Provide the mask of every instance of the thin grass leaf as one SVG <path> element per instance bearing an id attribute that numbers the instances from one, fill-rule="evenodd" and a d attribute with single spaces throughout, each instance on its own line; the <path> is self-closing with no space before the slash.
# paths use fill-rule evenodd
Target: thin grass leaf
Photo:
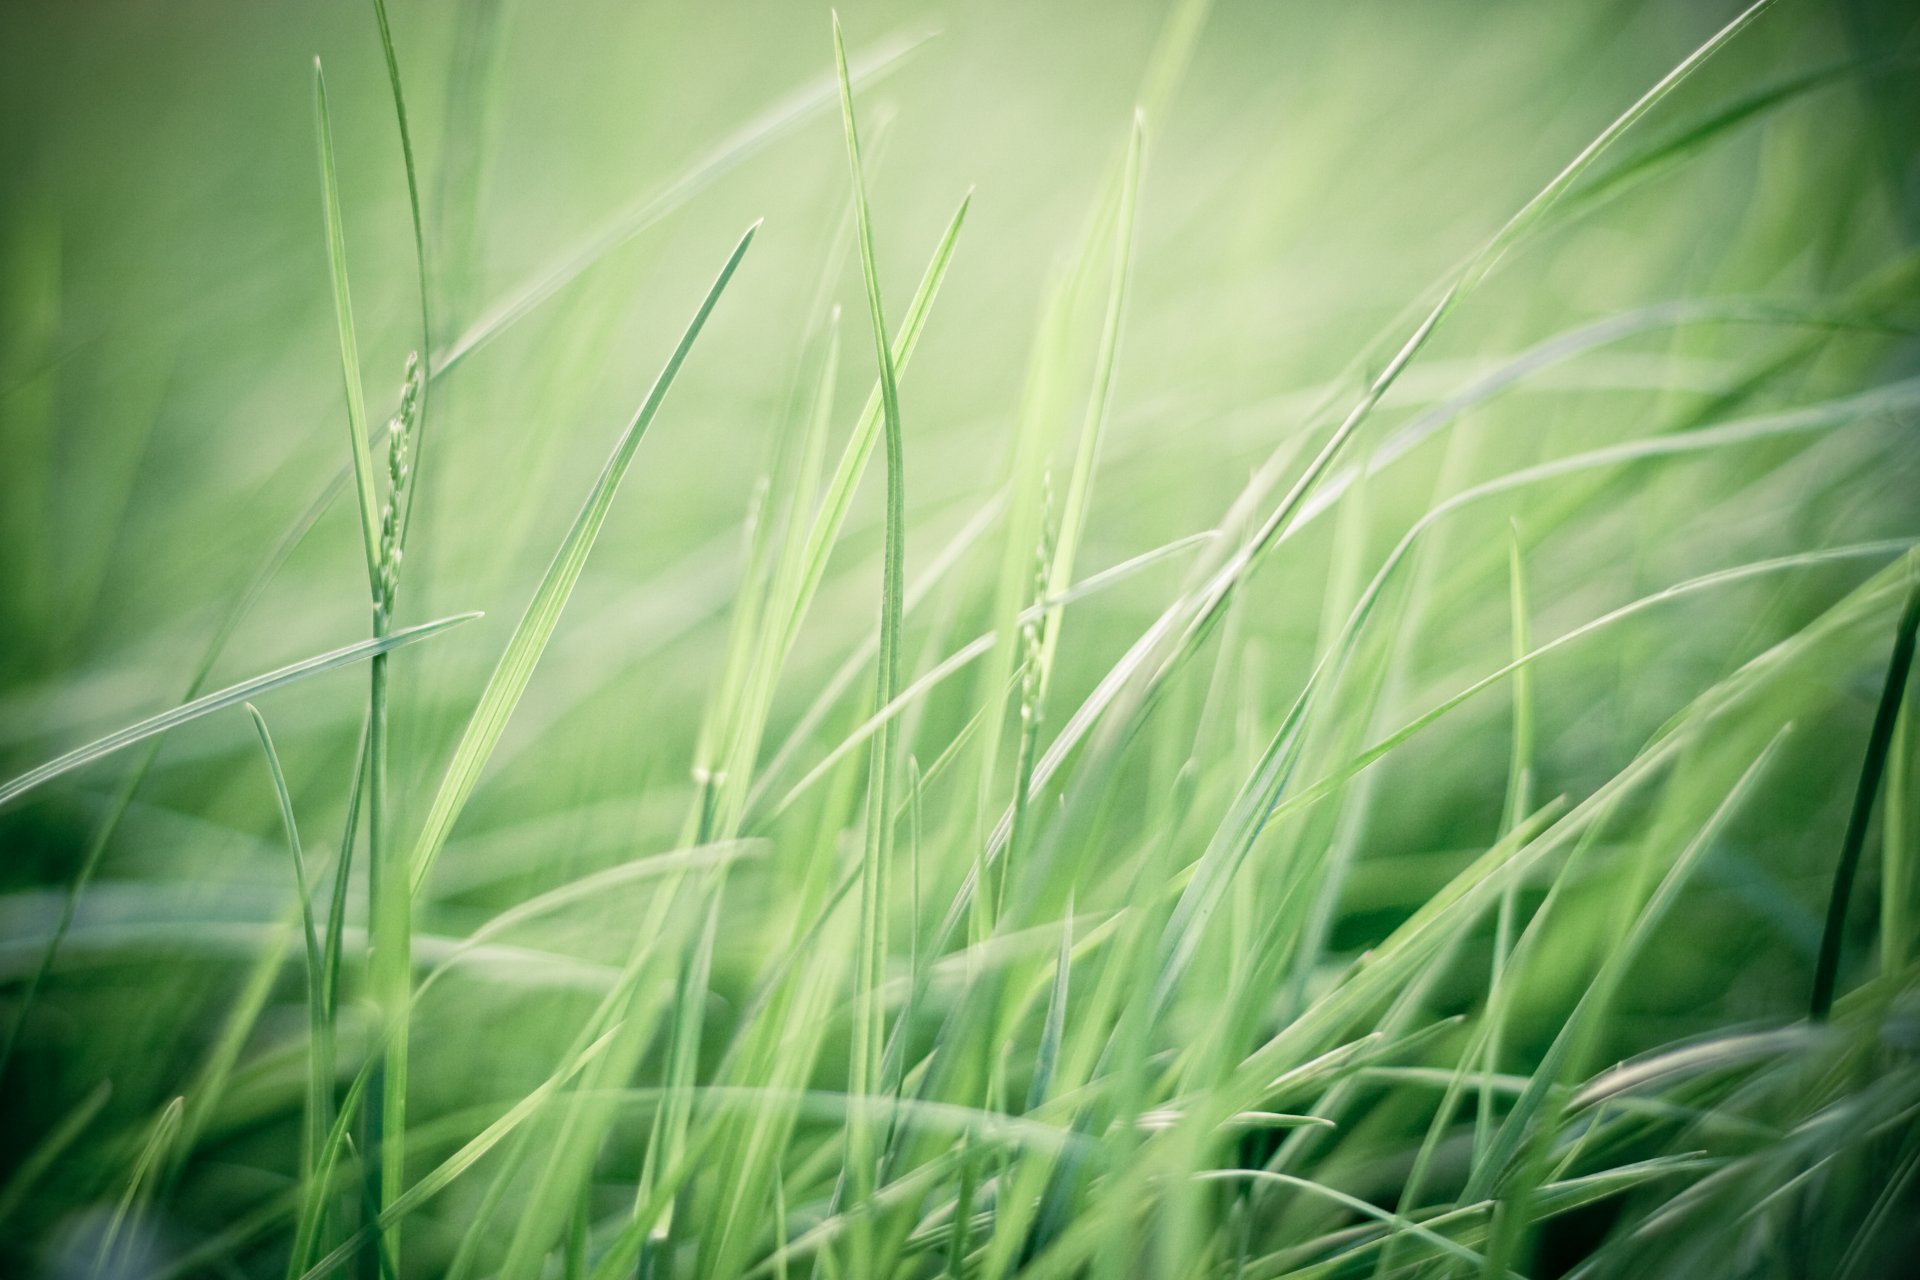
<path id="1" fill-rule="evenodd" d="M 17 1008 L 0 1051 L 0 1083 L 4 1080 L 21 1032 L 56 961 L 85 891 L 93 880 L 111 842 L 158 757 L 160 742 L 150 745 L 121 786 L 68 887 L 59 918 L 40 961 L 17 1000 Z M 345 486 L 349 474 L 344 470 L 336 474 L 277 541 L 221 617 L 181 695 L 184 701 L 193 701 L 200 693 L 234 631 L 285 562 Z"/>
<path id="2" fill-rule="evenodd" d="M 309 677 L 415 644 L 484 615 L 478 612 L 469 612 L 406 628 L 383 637 L 358 642 L 283 667 L 217 691 L 131 725 L 67 753 L 0 786 L 0 807 L 53 779 L 141 741 L 169 731 L 220 710 L 240 704 Z"/>
<path id="3" fill-rule="evenodd" d="M 91 1272 L 94 1277 L 111 1276 L 125 1261 L 122 1234 L 142 1221 L 156 1175 L 168 1161 L 170 1151 L 180 1129 L 185 1099 L 176 1095 L 163 1109 L 151 1128 L 132 1165 L 125 1188 L 102 1231 Z"/>
<path id="4" fill-rule="evenodd" d="M 501 656 L 447 768 L 411 857 L 411 890 L 418 895 L 447 840 L 511 714 L 527 686 L 610 509 L 613 498 L 632 461 L 639 442 L 656 415 L 667 392 L 759 227 L 757 221 L 736 244 L 661 372 L 618 442 L 569 530 Z"/>
<path id="5" fill-rule="evenodd" d="M 326 88 L 320 58 L 314 58 L 313 92 L 329 264 L 347 407 L 353 477 L 359 507 L 370 590 L 379 593 L 379 508 L 369 443 L 367 418 L 347 270 L 344 226 L 340 204 Z"/>
<path id="6" fill-rule="evenodd" d="M 433 349 L 429 275 L 423 215 L 413 145 L 397 55 L 389 23 L 385 0 L 372 0 L 391 92 L 408 193 L 418 295 L 420 338 L 418 350 L 422 359 L 428 358 Z M 423 446 L 432 378 L 420 378 L 412 448 L 414 473 L 419 475 L 423 464 Z M 405 546 L 418 484 L 408 486 L 399 516 L 396 549 Z"/>
<path id="7" fill-rule="evenodd" d="M 1892 650 L 1833 879 L 1809 1005 L 1809 1017 L 1816 1022 L 1828 1018 L 1836 992 L 1841 947 L 1852 889 L 1864 848 L 1873 807 L 1886 766 L 1914 658 L 1916 638 L 1920 636 L 1920 573 L 1916 573 L 1897 626 Z"/>
<path id="8" fill-rule="evenodd" d="M 842 119 L 854 197 L 856 232 L 878 369 L 885 442 L 886 522 L 875 704 L 885 708 L 899 692 L 900 633 L 904 602 L 905 509 L 902 430 L 896 370 L 885 319 L 843 37 L 837 13 L 832 22 Z M 848 1092 L 862 1099 L 881 1086 L 885 1012 L 880 1002 L 888 948 L 886 931 L 893 814 L 891 790 L 896 724 L 888 718 L 873 739 L 869 777 L 856 978 L 857 1009 L 853 1027 Z M 865 1115 L 856 1112 L 848 1126 L 847 1155 L 853 1202 L 862 1204 L 872 1192 L 874 1150 Z M 864 1231 L 856 1245 L 856 1258 L 868 1257 Z"/>
<path id="9" fill-rule="evenodd" d="M 267 762 L 283 830 L 293 864 L 304 948 L 309 1042 L 308 1088 L 303 1129 L 303 1165 L 306 1176 L 313 1176 L 328 1125 L 335 1055 L 326 1000 L 323 954 L 293 804 L 266 720 L 251 702 L 244 704 L 255 726 Z"/>
<path id="10" fill-rule="evenodd" d="M 663 189 L 616 214 L 559 261 L 488 310 L 433 361 L 433 376 L 443 375 L 613 251 L 682 206 L 773 141 L 836 101 L 837 80 L 828 75 L 773 103 L 709 151 Z M 857 83 L 886 74 L 930 37 L 924 34 L 896 34 L 865 51 L 857 60 L 852 73 Z"/>
<path id="11" fill-rule="evenodd" d="M 1563 1070 L 1580 1044 L 1592 1033 L 1593 1019 L 1603 1010 L 1650 935 L 1665 918 L 1699 862 L 1775 756 L 1786 731 L 1782 729 L 1755 758 L 1686 847 L 1677 853 L 1664 878 L 1636 915 L 1628 936 L 1607 954 L 1602 970 L 1582 995 L 1520 1095 L 1468 1177 L 1463 1196 L 1475 1201 L 1490 1195 L 1521 1152 L 1523 1142 L 1531 1137 Z"/>

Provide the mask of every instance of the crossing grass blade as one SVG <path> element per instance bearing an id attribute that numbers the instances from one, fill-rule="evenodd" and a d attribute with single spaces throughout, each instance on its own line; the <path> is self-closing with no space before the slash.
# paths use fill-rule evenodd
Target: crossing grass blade
<path id="1" fill-rule="evenodd" d="M 58 777 L 135 744 L 227 708 L 238 705 L 304 679 L 419 643 L 484 615 L 472 611 L 398 630 L 382 637 L 349 645 L 288 665 L 200 697 L 171 710 L 155 715 L 82 746 L 0 785 L 0 805 L 4 805 Z"/>
<path id="2" fill-rule="evenodd" d="M 108 849 L 159 755 L 160 743 L 154 740 L 125 779 L 93 838 L 67 890 L 58 918 L 40 961 L 21 993 L 4 1042 L 0 1044 L 0 1083 L 4 1080 L 22 1029 L 55 962 L 81 900 L 93 880 Z M 296 548 L 344 488 L 348 473 L 344 470 L 336 474 L 276 542 L 221 617 L 185 687 L 183 697 L 188 702 L 198 697 L 236 628 Z"/>
<path id="3" fill-rule="evenodd" d="M 813 114 L 831 106 L 835 100 L 835 79 L 828 75 L 779 100 L 741 126 L 661 190 L 613 216 L 562 259 L 486 311 L 433 361 L 433 376 L 446 373 L 623 244 L 655 224 Z M 852 74 L 857 82 L 887 73 L 929 38 L 924 34 L 900 33 L 863 52 Z"/>
<path id="4" fill-rule="evenodd" d="M 0 512 L 19 589 L 1 591 L 0 744 L 20 769 L 157 707 L 178 706 L 0 787 L 13 878 L 0 894 L 0 973 L 14 1026 L 0 1060 L 25 1169 L 0 1183 L 0 1268 L 390 1280 L 694 1280 L 940 1276 L 958 1280 L 1705 1275 L 1757 1256 L 1849 1277 L 1898 1272 L 1901 1207 L 1915 1185 L 1913 720 L 1903 656 L 1915 614 L 1913 229 L 1898 2 L 1628 14 L 1601 0 L 1468 35 L 1359 10 L 1101 12 L 1097 54 L 1060 15 L 970 13 L 950 39 L 889 38 L 871 56 L 789 14 L 730 30 L 693 11 L 549 30 L 512 0 L 432 16 L 376 0 L 313 28 L 335 71 L 312 82 L 324 222 L 250 120 L 253 36 L 127 54 L 84 40 L 89 84 L 195 88 L 195 152 L 123 145 L 147 101 L 63 84 L 71 58 L 14 59 L 63 143 L 29 155 L 27 226 L 0 226 Z M 518 597 L 477 671 L 464 647 L 388 661 L 427 391 L 436 456 L 407 589 L 478 585 Z M 359 565 L 295 544 L 349 485 L 375 586 L 373 640 L 209 694 L 238 625 L 299 657 L 364 610 Z M 198 612 L 340 424 L 337 359 L 350 438 L 329 487 L 226 617 Z M 580 442 L 542 426 L 596 418 L 624 341 L 685 297 L 565 510 L 496 496 L 548 492 Z M 689 284 L 675 281 L 746 200 L 791 233 Z M 363 353 L 418 346 L 383 459 Z M 366 657 L 368 685 L 269 703 L 260 691 Z M 641 544 L 609 517 L 643 447 L 655 459 Z M 166 740 L 164 729 L 245 701 L 253 732 Z M 685 369 L 730 290 L 728 368 Z M 25 49 L 83 34 L 64 18 L 19 15 Z M 77 197 L 164 190 L 143 221 Z M 668 393 L 698 432 L 646 441 Z M 885 252 L 893 219 L 924 247 L 906 264 Z M 693 84 L 709 43 L 738 75 Z M 331 306 L 296 277 L 328 271 Z"/>

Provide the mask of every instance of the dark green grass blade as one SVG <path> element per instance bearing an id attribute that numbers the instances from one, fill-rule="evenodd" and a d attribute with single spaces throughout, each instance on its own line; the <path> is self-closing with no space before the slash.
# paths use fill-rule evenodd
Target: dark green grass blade
<path id="1" fill-rule="evenodd" d="M 1917 635 L 1920 631 L 1920 576 L 1915 577 L 1896 631 L 1894 645 L 1835 872 L 1810 999 L 1809 1014 L 1815 1022 L 1828 1017 L 1834 1000 L 1846 916 L 1873 809 L 1885 768 L 1913 662 Z"/>

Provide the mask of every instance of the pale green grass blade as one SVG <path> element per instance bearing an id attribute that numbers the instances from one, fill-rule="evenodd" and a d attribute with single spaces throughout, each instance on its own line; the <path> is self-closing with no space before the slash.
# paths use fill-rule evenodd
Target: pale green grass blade
<path id="1" fill-rule="evenodd" d="M 1052 559 L 1046 571 L 1045 595 L 1055 598 L 1070 585 L 1091 502 L 1092 485 L 1108 414 L 1126 305 L 1145 140 L 1144 115 L 1135 113 L 1120 177 L 1118 210 L 1113 231 L 1109 290 L 1095 358 L 1091 389 L 1061 512 Z M 1039 671 L 1050 672 L 1059 644 L 1060 614 L 1050 614 L 1044 629 Z"/>
<path id="2" fill-rule="evenodd" d="M 1254 1181 L 1269 1181 L 1328 1199 L 1352 1211 L 1385 1224 L 1394 1232 L 1410 1235 L 1433 1247 L 1436 1251 L 1476 1267 L 1485 1267 L 1488 1259 L 1425 1225 L 1331 1187 L 1291 1175 L 1263 1170 L 1237 1170 L 1221 1169 L 1201 1172 L 1194 1176 L 1203 1179 L 1242 1179 Z M 1517 1272 L 1501 1270 L 1496 1275 L 1519 1277 Z"/>
<path id="3" fill-rule="evenodd" d="M 842 119 L 854 197 L 856 233 L 878 370 L 885 443 L 886 525 L 875 704 L 885 708 L 899 692 L 900 632 L 904 603 L 905 500 L 902 428 L 896 370 L 884 312 L 843 37 L 837 13 L 832 22 Z M 856 981 L 856 1000 L 847 1092 L 861 1100 L 881 1086 L 885 1014 L 881 995 L 888 953 L 887 918 L 893 815 L 891 787 L 897 725 L 888 718 L 873 739 L 869 771 Z M 855 1111 L 847 1128 L 847 1167 L 853 1203 L 862 1204 L 873 1190 L 873 1138 L 864 1112 Z M 871 1262 L 866 1231 L 855 1238 L 855 1266 Z"/>
<path id="4" fill-rule="evenodd" d="M 526 923 L 569 906 L 592 901 L 609 892 L 634 883 L 696 871 L 711 870 L 767 854 L 765 841 L 740 839 L 635 858 L 526 899 L 487 920 L 465 936 L 439 960 L 414 991 L 416 1001 L 439 978 L 457 964 L 463 955 Z"/>
<path id="5" fill-rule="evenodd" d="M 433 376 L 444 374 L 616 249 L 679 208 L 776 139 L 835 102 L 837 81 L 828 75 L 778 101 L 740 127 L 659 192 L 616 214 L 562 259 L 484 313 L 432 363 Z M 928 39 L 924 35 L 896 35 L 864 52 L 852 71 L 857 82 L 885 74 Z"/>
<path id="6" fill-rule="evenodd" d="M 773 617 L 786 621 L 786 645 L 790 647 L 800 621 L 821 585 L 833 545 L 845 521 L 864 468 L 881 434 L 883 411 L 883 389 L 876 384 L 832 475 L 807 537 L 800 578 L 791 598 L 783 601 Z M 971 194 L 964 198 L 948 224 L 921 279 L 889 352 L 896 380 L 908 368 L 952 260 L 954 249 L 971 204 Z"/>
<path id="7" fill-rule="evenodd" d="M 984 633 L 932 666 L 828 752 L 762 814 L 753 814 L 757 822 L 771 823 L 829 774 L 831 770 L 877 730 L 882 721 L 898 717 L 908 706 L 996 646 L 997 633 Z M 1057 596 L 1032 603 L 1014 616 L 1023 625 L 1034 625 L 1050 612 L 1119 585 L 1139 572 L 1205 544 L 1213 535 L 1205 533 L 1177 539 L 1084 578 Z M 808 730 L 825 718 L 827 709 L 843 695 L 859 669 L 872 660 L 878 640 L 863 643 L 824 687 L 766 770 L 767 779 L 775 778 Z M 945 753 L 925 771 L 928 781 L 941 772 Z M 907 600 L 909 612 L 925 585 L 918 583 Z M 938 577 L 930 567 L 927 578 L 934 581 Z"/>
<path id="8" fill-rule="evenodd" d="M 340 204 L 333 143 L 325 81 L 319 57 L 315 57 L 313 86 L 325 223 L 333 297 L 347 407 L 354 481 L 358 502 L 370 589 L 379 592 L 379 508 L 369 443 L 367 416 L 347 270 L 344 226 Z"/>
<path id="9" fill-rule="evenodd" d="M 750 827 L 763 824 L 767 819 L 766 806 L 774 784 L 788 771 L 844 698 L 854 689 L 879 650 L 878 630 L 871 628 L 826 681 L 760 769 L 748 798 L 743 824 Z M 904 601 L 904 613 L 911 616 L 963 565 L 966 555 L 989 530 L 998 512 L 998 503 L 990 503 L 975 512 L 967 522 L 932 559 L 910 585 Z"/>
<path id="10" fill-rule="evenodd" d="M 1678 85 L 1752 21 L 1773 0 L 1759 0 L 1683 60 L 1600 133 L 1516 213 L 1469 259 L 1465 266 L 1446 283 L 1439 298 L 1351 408 L 1242 551 L 1221 572 L 1203 593 L 1201 607 L 1181 638 L 1183 649 L 1204 637 L 1229 594 L 1251 566 L 1296 517 L 1307 498 L 1353 436 L 1451 313 L 1496 268 L 1507 253 L 1535 228 L 1585 170 Z"/>
<path id="11" fill-rule="evenodd" d="M 463 623 L 483 616 L 473 611 L 410 627 L 382 637 L 353 644 L 297 662 L 217 691 L 127 727 L 67 753 L 0 786 L 0 806 L 53 779 L 134 744 L 226 708 L 235 706 L 306 678 L 349 665 L 429 639 Z"/>
<path id="12" fill-rule="evenodd" d="M 747 659 L 737 691 L 730 683 L 722 689 L 735 700 L 738 709 L 729 725 L 717 785 L 723 789 L 714 830 L 735 835 L 742 825 L 780 673 L 786 659 L 786 633 L 792 626 L 792 604 L 806 545 L 800 526 L 817 502 L 824 467 L 834 388 L 837 384 L 840 354 L 839 307 L 829 310 L 823 354 L 795 463 L 783 537 L 762 596 L 757 597 L 762 620 L 773 607 L 788 610 L 775 626 L 758 626 L 750 636 L 741 618 L 733 630 L 742 637 Z M 696 762 L 704 759 L 696 750 Z"/>
<path id="13" fill-rule="evenodd" d="M 1527 665 L 1515 669 L 1512 682 L 1512 742 L 1502 823 L 1503 832 L 1513 827 L 1532 806 L 1532 780 L 1534 751 L 1533 666 Z M 1507 961 L 1512 946 L 1518 887 L 1510 884 L 1502 894 L 1496 918 L 1494 945 L 1484 1017 L 1486 1022 L 1484 1072 L 1498 1073 L 1503 1059 L 1503 1029 L 1507 1015 Z M 1512 660 L 1519 663 L 1532 649 L 1529 606 L 1519 527 L 1516 521 L 1509 529 L 1509 602 Z M 1476 1159 L 1483 1154 L 1491 1134 L 1493 1100 L 1483 1078 L 1474 1127 Z"/>
<path id="14" fill-rule="evenodd" d="M 1833 561 L 1890 557 L 1909 551 L 1913 543 L 1904 541 L 1867 543 L 1758 561 L 1689 579 L 1639 599 L 1592 620 L 1532 649 L 1525 657 L 1476 682 L 1381 739 L 1310 786 L 1275 807 L 1271 819 L 1277 821 L 1324 797 L 1336 785 L 1378 760 L 1453 709 L 1511 676 L 1516 670 L 1566 646 L 1657 605 L 1700 592 L 1772 574 Z"/>
<path id="15" fill-rule="evenodd" d="M 405 98 L 385 0 L 372 0 L 392 97 L 407 186 L 414 247 L 420 333 L 418 350 L 420 360 L 429 359 L 433 350 L 429 271 L 419 183 Z M 422 471 L 423 443 L 432 378 L 423 376 L 420 380 L 412 446 L 414 475 Z M 399 519 L 396 547 L 404 548 L 418 484 L 408 486 Z"/>
<path id="16" fill-rule="evenodd" d="M 294 1237 L 287 1268 L 288 1280 L 296 1280 L 312 1266 L 319 1250 L 324 1247 L 328 1216 L 336 1175 L 342 1153 L 350 1150 L 350 1127 L 361 1112 L 362 1100 L 380 1061 L 378 1055 L 371 1054 L 350 1085 L 330 1126 L 315 1164 L 313 1176 L 302 1189 L 296 1209 Z"/>
<path id="17" fill-rule="evenodd" d="M 1208 635 L 1229 599 L 1260 558 L 1296 522 L 1307 500 L 1354 435 L 1458 303 L 1491 272 L 1508 250 L 1536 226 L 1581 174 L 1636 122 L 1759 14 L 1771 0 L 1760 0 L 1684 59 L 1605 129 L 1525 205 L 1445 283 L 1439 299 L 1366 388 L 1285 495 L 1204 586 L 1169 609 L 1097 687 L 1050 746 L 1036 770 L 1036 780 L 1045 782 L 1139 673 L 1157 671 L 1149 680 L 1163 680 L 1176 662 Z M 1009 822 L 1004 815 L 992 841 L 996 850 L 1004 844 Z M 1264 481 L 1258 477 L 1238 506 Z"/>
<path id="18" fill-rule="evenodd" d="M 1873 69 L 1874 64 L 1864 61 L 1850 61 L 1804 73 L 1735 101 L 1673 137 L 1623 161 L 1569 196 L 1556 213 L 1557 220 L 1575 219 L 1634 186 L 1676 166 L 1739 128 L 1807 95 Z"/>
<path id="19" fill-rule="evenodd" d="M 1071 896 L 1065 908 L 1059 951 L 1055 961 L 1055 974 L 1026 1102 L 1026 1110 L 1032 1112 L 1047 1099 L 1064 1034 L 1073 946 L 1073 902 Z"/>
<path id="20" fill-rule="evenodd" d="M 757 222 L 737 243 L 642 404 L 618 442 L 556 554 L 492 674 L 445 773 L 413 852 L 410 873 L 412 891 L 419 893 L 523 692 L 571 594 L 641 439 L 655 417 L 668 390 L 752 240 Z"/>

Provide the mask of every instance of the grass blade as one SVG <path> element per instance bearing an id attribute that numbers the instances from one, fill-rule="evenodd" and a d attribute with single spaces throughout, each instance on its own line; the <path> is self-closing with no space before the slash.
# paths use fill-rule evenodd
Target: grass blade
<path id="1" fill-rule="evenodd" d="M 280 760 L 266 722 L 252 702 L 245 704 L 261 743 L 266 758 L 283 829 L 289 848 L 295 875 L 304 946 L 309 1040 L 308 1090 L 303 1130 L 303 1175 L 311 1180 L 320 1157 L 324 1136 L 330 1123 L 329 1110 L 333 1075 L 334 1052 L 324 990 L 325 976 L 321 946 L 296 818 Z"/>
<path id="2" fill-rule="evenodd" d="M 393 101 L 406 178 L 415 257 L 420 329 L 419 358 L 426 359 L 432 350 L 430 287 L 420 190 L 404 94 L 385 0 L 372 0 Z M 420 473 L 422 454 L 421 444 L 431 390 L 431 378 L 420 378 L 412 448 L 414 473 Z M 399 516 L 396 546 L 403 548 L 411 521 L 413 500 L 419 486 L 409 485 Z"/>
<path id="3" fill-rule="evenodd" d="M 896 370 L 884 313 L 844 42 L 837 13 L 833 16 L 833 36 L 842 118 L 853 187 L 857 238 L 879 376 L 886 456 L 886 520 L 876 706 L 887 707 L 898 695 L 901 621 L 903 612 L 905 511 L 902 432 Z M 887 894 L 893 815 L 890 790 L 897 725 L 888 718 L 873 737 L 869 778 L 856 979 L 856 998 L 848 1091 L 853 1098 L 864 1098 L 880 1086 L 885 1013 L 881 998 L 887 955 Z M 860 1205 L 871 1192 L 874 1175 L 871 1129 L 863 1112 L 848 1117 L 847 1158 L 853 1202 Z"/>
<path id="4" fill-rule="evenodd" d="M 664 189 L 612 217 L 578 247 L 534 280 L 491 308 L 433 361 L 432 375 L 441 376 L 585 272 L 606 255 L 650 227 L 814 113 L 833 104 L 836 84 L 830 79 L 822 79 L 773 104 L 728 137 Z M 852 73 L 858 82 L 882 74 L 924 42 L 926 36 L 896 36 L 865 52 Z"/>
<path id="5" fill-rule="evenodd" d="M 379 509 L 368 435 L 367 417 L 347 271 L 344 227 L 340 204 L 326 86 L 320 59 L 315 57 L 313 91 L 330 274 L 346 396 L 354 481 L 360 514 L 370 589 L 378 594 L 380 577 L 379 554 Z"/>
<path id="6" fill-rule="evenodd" d="M 0 786 L 0 807 L 53 779 L 134 744 L 293 683 L 425 640 L 483 615 L 478 612 L 469 612 L 410 627 L 311 657 L 217 691 L 114 732 L 63 755 Z"/>
<path id="7" fill-rule="evenodd" d="M 644 433 L 653 421 L 667 392 L 758 229 L 757 221 L 736 244 L 661 372 L 618 442 L 569 530 L 501 656 L 449 764 L 411 857 L 412 892 L 418 894 L 449 836 L 555 628 Z"/>
<path id="8" fill-rule="evenodd" d="M 1914 657 L 1917 635 L 1920 631 L 1920 576 L 1916 576 L 1897 626 L 1895 640 L 1835 872 L 1810 1001 L 1809 1013 L 1814 1022 L 1826 1019 L 1834 1000 L 1845 920 L 1876 797 L 1886 766 Z"/>

